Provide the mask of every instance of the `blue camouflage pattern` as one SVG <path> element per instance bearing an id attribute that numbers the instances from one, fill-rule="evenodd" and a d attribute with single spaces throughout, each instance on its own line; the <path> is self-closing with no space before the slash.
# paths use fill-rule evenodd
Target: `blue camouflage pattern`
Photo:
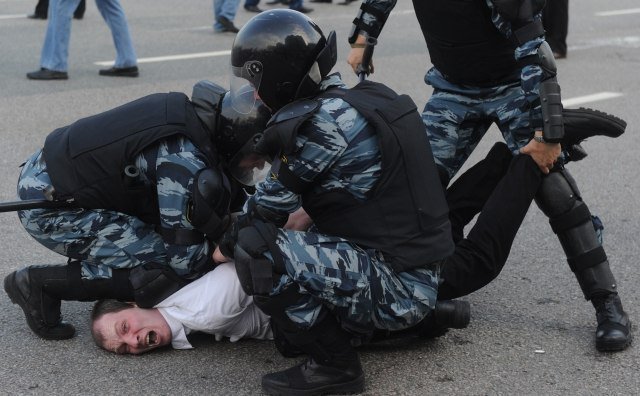
<path id="1" fill-rule="evenodd" d="M 297 176 L 306 182 L 314 182 L 313 193 L 318 194 L 335 189 L 344 189 L 358 199 L 365 199 L 367 194 L 376 183 L 381 173 L 381 156 L 375 131 L 353 107 L 343 100 L 338 98 L 323 98 L 319 110 L 298 130 L 295 153 L 286 159 L 286 165 Z M 256 193 L 250 198 L 257 204 L 273 211 L 285 214 L 291 213 L 300 207 L 302 203 L 301 196 L 292 192 L 284 186 L 274 177 L 270 177 L 256 185 Z M 320 89 L 325 90 L 332 87 L 347 88 L 338 75 L 334 74 L 322 81 Z"/>
<path id="2" fill-rule="evenodd" d="M 393 331 L 407 328 L 415 325 L 430 313 L 435 306 L 440 268 L 421 268 L 403 272 L 395 273 L 376 251 L 364 249 L 344 239 L 312 232 L 279 230 L 276 243 L 283 256 L 287 274 L 281 276 L 271 295 L 276 296 L 286 288 L 293 286 L 298 287 L 301 297 L 287 308 L 286 313 L 289 319 L 303 329 L 313 326 L 325 308 L 337 316 L 343 328 L 358 333 L 366 333 L 378 329 Z"/>
<path id="3" fill-rule="evenodd" d="M 304 295 L 299 301 L 293 302 L 286 312 L 289 318 L 303 328 L 313 326 L 323 309 L 329 309 L 339 317 L 344 328 L 357 332 L 379 329 L 396 330 L 412 326 L 425 317 L 434 306 L 436 300 L 439 269 L 421 269 L 395 274 L 376 251 L 363 249 L 344 239 L 311 232 L 299 232 L 278 230 L 277 244 L 286 264 L 287 272 L 271 293 L 274 297 L 294 283 Z M 296 176 L 313 183 L 312 194 L 321 194 L 334 189 L 344 189 L 357 199 L 365 200 L 381 175 L 381 157 L 376 132 L 354 108 L 340 98 L 323 98 L 319 110 L 299 128 L 296 139 L 296 151 L 288 156 L 282 166 L 287 166 Z M 301 206 L 301 197 L 287 189 L 276 178 L 272 177 L 258 184 L 255 193 L 250 199 L 259 205 L 281 214 L 291 213 Z M 322 91 L 332 87 L 346 87 L 338 75 L 330 75 L 321 84 Z"/>
<path id="4" fill-rule="evenodd" d="M 448 82 L 436 68 L 430 68 L 425 77 L 425 82 L 433 87 L 434 91 L 424 109 L 422 116 L 426 125 L 436 164 L 446 169 L 450 177 L 454 176 L 475 148 L 490 126 L 490 120 L 496 123 L 503 135 L 505 141 L 514 154 L 529 141 L 535 130 L 542 128 L 541 108 L 539 104 L 539 84 L 545 77 L 541 66 L 528 64 L 522 68 L 519 82 L 484 88 L 458 85 Z M 388 16 L 395 5 L 397 0 L 363 0 L 363 4 L 367 4 L 382 14 L 378 17 L 365 11 L 362 16 L 362 20 L 378 36 Z M 491 11 L 492 22 L 498 31 L 506 37 L 511 38 L 513 33 L 511 23 L 497 11 L 492 0 L 484 0 Z M 538 37 L 522 44 L 514 49 L 514 59 L 520 60 L 537 53 L 538 49 L 544 42 L 544 37 Z M 541 18 L 541 14 L 533 16 L 537 20 Z"/>
<path id="5" fill-rule="evenodd" d="M 433 86 L 434 90 L 423 110 L 422 117 L 425 123 L 433 154 L 437 165 L 445 169 L 451 178 L 455 175 L 476 147 L 491 125 L 495 123 L 501 132 L 507 145 L 514 154 L 531 140 L 532 132 L 542 127 L 542 114 L 540 106 L 532 107 L 524 95 L 519 83 L 507 84 L 488 88 L 472 87 L 453 84 L 445 79 L 436 69 L 430 69 L 425 78 L 426 83 Z"/>
<path id="6" fill-rule="evenodd" d="M 189 277 L 197 264 L 208 260 L 213 248 L 208 241 L 193 245 L 177 245 L 165 242 L 155 230 L 155 224 L 147 224 L 135 217 L 114 211 L 100 209 L 67 208 L 63 209 L 37 209 L 18 211 L 20 220 L 27 232 L 41 244 L 59 254 L 81 262 L 83 279 L 111 278 L 111 268 L 132 268 L 145 263 L 152 262 L 169 265 L 179 276 Z M 136 157 L 134 163 L 140 173 L 140 180 L 155 183 L 160 212 L 160 227 L 194 230 L 187 218 L 187 209 L 195 174 L 205 167 L 204 157 L 190 141 L 179 135 L 163 140 Z M 17 191 L 20 199 L 43 199 L 45 189 L 52 185 L 41 150 L 37 150 L 25 163 L 18 181 Z"/>

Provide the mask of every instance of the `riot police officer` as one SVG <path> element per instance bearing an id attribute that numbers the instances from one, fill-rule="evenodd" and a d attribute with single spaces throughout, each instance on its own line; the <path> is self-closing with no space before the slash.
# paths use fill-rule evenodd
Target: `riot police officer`
<path id="1" fill-rule="evenodd" d="M 55 130 L 47 136 L 43 148 L 32 155 L 23 166 L 18 183 L 18 195 L 23 200 L 46 198 L 59 208 L 40 208 L 18 211 L 19 218 L 29 234 L 44 246 L 69 258 L 68 264 L 31 266 L 11 273 L 4 279 L 4 287 L 11 300 L 21 307 L 33 332 L 44 339 L 66 339 L 74 336 L 75 328 L 60 318 L 61 300 L 89 301 L 106 298 L 134 301 L 141 307 L 150 307 L 213 268 L 212 254 L 215 243 L 229 223 L 230 210 L 240 210 L 246 197 L 241 184 L 226 175 L 235 153 L 266 124 L 270 112 L 263 106 L 243 115 L 234 111 L 225 89 L 209 81 L 202 81 L 194 86 L 191 101 L 185 94 L 175 92 L 153 94 Z"/>
<path id="2" fill-rule="evenodd" d="M 541 0 L 480 0 L 456 2 L 445 0 L 413 1 L 416 15 L 425 38 L 433 67 L 427 72 L 425 80 L 434 90 L 422 113 L 437 165 L 445 186 L 458 171 L 493 122 L 498 126 L 511 150 L 516 153 L 534 136 L 543 143 L 556 143 L 564 140 L 563 118 L 573 117 L 577 110 L 563 111 L 553 54 L 545 40 L 540 14 L 545 2 Z M 548 144 L 548 155 L 540 165 L 542 171 L 548 174 L 536 199 L 538 206 L 548 216 L 552 230 L 556 233 L 586 299 L 591 301 L 596 310 L 597 326 L 595 334 L 596 348 L 601 351 L 617 351 L 626 349 L 632 340 L 630 320 L 623 309 L 615 279 L 598 235 L 603 225 L 588 209 L 574 179 L 561 162 L 572 156 L 583 155 L 577 139 L 565 146 L 561 161 L 555 163 L 558 153 L 552 144 Z M 355 70 L 362 61 L 363 48 L 367 37 L 378 37 L 397 0 L 364 0 L 349 38 L 352 48 L 348 61 Z M 597 134 L 614 135 L 625 127 L 617 119 L 604 114 L 583 114 L 596 122 L 606 116 L 605 130 L 599 130 L 584 122 L 582 138 Z"/>
<path id="3" fill-rule="evenodd" d="M 274 113 L 265 130 L 239 152 L 246 154 L 232 164 L 233 172 L 248 179 L 271 161 L 271 177 L 256 185 L 256 192 L 247 202 L 245 211 L 225 234 L 213 259 L 219 262 L 234 256 L 241 285 L 263 311 L 271 316 L 274 328 L 291 346 L 309 355 L 308 361 L 286 370 L 265 375 L 262 380 L 263 391 L 279 394 L 311 394 L 363 391 L 364 377 L 358 355 L 352 345 L 354 335 L 366 340 L 378 331 L 398 331 L 420 325 L 436 313 L 440 267 L 451 265 L 468 274 L 480 268 L 499 271 L 543 176 L 530 156 L 518 155 L 511 163 L 511 154 L 507 149 L 509 169 L 498 182 L 471 234 L 454 246 L 447 205 L 430 149 L 422 121 L 411 98 L 397 94 L 382 84 L 366 81 L 348 90 L 337 74 L 329 74 L 336 61 L 335 32 L 325 36 L 319 27 L 305 15 L 289 10 L 271 10 L 249 20 L 237 35 L 232 48 L 232 99 L 237 93 L 254 92 Z M 282 229 L 291 214 L 302 206 L 314 222 L 313 228 L 307 232 Z M 539 156 L 541 143 L 534 141 L 524 150 Z"/>

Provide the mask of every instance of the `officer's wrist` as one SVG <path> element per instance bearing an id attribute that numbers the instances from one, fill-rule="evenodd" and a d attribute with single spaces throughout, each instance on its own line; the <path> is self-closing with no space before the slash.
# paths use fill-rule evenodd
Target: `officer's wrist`
<path id="1" fill-rule="evenodd" d="M 533 140 L 534 140 L 539 143 L 547 143 L 544 138 L 542 131 L 537 131 L 534 133 Z"/>

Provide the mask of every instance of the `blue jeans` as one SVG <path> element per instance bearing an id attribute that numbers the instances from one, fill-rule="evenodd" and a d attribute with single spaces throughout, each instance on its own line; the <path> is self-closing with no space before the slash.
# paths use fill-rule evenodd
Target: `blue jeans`
<path id="1" fill-rule="evenodd" d="M 303 5 L 303 0 L 291 0 L 289 4 L 289 8 L 292 9 L 296 10 L 300 9 Z"/>
<path id="2" fill-rule="evenodd" d="M 240 0 L 213 0 L 214 20 L 213 27 L 215 31 L 223 31 L 224 27 L 218 22 L 218 17 L 224 17 L 230 21 L 234 21 L 236 14 L 240 4 Z"/>
<path id="3" fill-rule="evenodd" d="M 47 30 L 41 54 L 41 67 L 57 71 L 68 71 L 68 52 L 72 19 L 73 13 L 81 0 L 51 0 L 49 5 Z M 116 50 L 116 58 L 114 66 L 119 68 L 136 66 L 137 57 L 133 46 L 124 12 L 118 0 L 96 0 L 97 7 L 111 31 Z"/>

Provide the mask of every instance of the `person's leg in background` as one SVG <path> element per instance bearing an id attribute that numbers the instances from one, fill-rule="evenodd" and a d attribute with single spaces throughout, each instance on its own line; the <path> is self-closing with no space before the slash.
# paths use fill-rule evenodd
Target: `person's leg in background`
<path id="1" fill-rule="evenodd" d="M 112 68 L 100 70 L 99 74 L 105 76 L 137 77 L 139 73 L 137 65 L 137 56 L 134 48 L 125 14 L 119 0 L 96 0 L 96 4 L 100 13 L 108 26 L 111 32 L 116 52 L 116 59 Z"/>
<path id="2" fill-rule="evenodd" d="M 78 6 L 74 12 L 73 17 L 75 19 L 79 19 L 77 20 L 83 19 L 86 9 L 86 0 L 81 0 Z"/>
<path id="3" fill-rule="evenodd" d="M 49 5 L 49 10 L 48 15 L 49 19 L 44 42 L 42 50 L 40 63 L 41 69 L 35 72 L 27 73 L 27 78 L 37 80 L 67 79 L 68 59 L 68 54 L 72 16 L 74 11 L 77 7 L 80 0 L 52 0 Z"/>
<path id="4" fill-rule="evenodd" d="M 313 9 L 304 6 L 304 0 L 291 0 L 289 3 L 289 8 L 303 13 L 309 13 L 313 11 Z"/>
<path id="5" fill-rule="evenodd" d="M 259 1 L 261 0 L 245 0 L 244 7 L 245 10 L 251 12 L 259 13 L 263 11 L 263 10 L 258 7 Z"/>
<path id="6" fill-rule="evenodd" d="M 35 7 L 33 14 L 28 15 L 28 18 L 35 19 L 42 19 L 46 20 L 48 17 L 49 0 L 39 0 Z M 73 19 L 82 19 L 84 15 L 86 7 L 86 0 L 81 0 L 73 15 Z"/>
<path id="7" fill-rule="evenodd" d="M 546 4 L 543 10 L 543 24 L 545 31 L 545 37 L 553 52 L 556 59 L 566 58 L 567 54 L 567 45 L 566 41 L 568 33 L 569 11 L 569 7 L 568 0 L 551 0 L 546 2 Z"/>
<path id="8" fill-rule="evenodd" d="M 214 18 L 214 31 L 219 32 L 226 32 L 237 33 L 239 30 L 234 24 L 235 17 L 240 4 L 240 0 L 213 0 Z"/>
<path id="9" fill-rule="evenodd" d="M 47 19 L 48 9 L 49 5 L 49 1 L 47 0 L 39 0 L 36 5 L 33 14 L 28 15 L 28 18 L 35 19 Z"/>

